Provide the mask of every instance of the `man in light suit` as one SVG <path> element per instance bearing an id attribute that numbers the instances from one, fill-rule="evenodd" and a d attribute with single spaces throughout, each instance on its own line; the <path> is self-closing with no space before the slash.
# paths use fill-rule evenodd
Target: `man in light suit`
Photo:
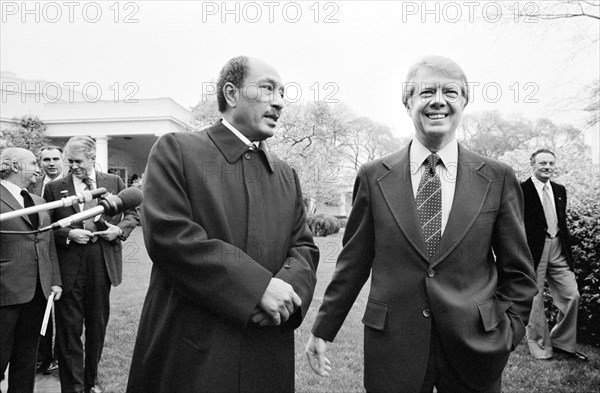
<path id="1" fill-rule="evenodd" d="M 501 375 L 510 354 L 524 336 L 532 299 L 537 290 L 523 223 L 523 199 L 519 184 L 511 168 L 503 163 L 479 156 L 457 143 L 455 133 L 468 99 L 467 79 L 461 68 L 449 58 L 430 55 L 409 68 L 403 95 L 403 102 L 414 123 L 415 135 L 409 146 L 397 152 L 366 164 L 360 168 L 354 187 L 353 204 L 343 239 L 344 247 L 339 256 L 334 276 L 326 291 L 307 345 L 307 356 L 313 370 L 321 375 L 328 375 L 331 367 L 326 355 L 327 343 L 333 340 L 362 287 L 371 273 L 371 286 L 364 318 L 364 386 L 369 392 L 432 392 L 435 386 L 438 392 L 501 392 Z"/>
<path id="2" fill-rule="evenodd" d="M 57 353 L 62 392 L 101 392 L 96 380 L 98 367 L 103 347 L 110 306 L 110 287 L 120 285 L 122 277 L 122 243 L 136 226 L 140 218 L 135 209 L 129 209 L 122 213 L 112 216 L 103 215 L 99 220 L 95 218 L 76 223 L 64 228 L 55 229 L 55 237 L 64 291 L 63 299 L 56 309 L 57 339 Z M 87 189 L 105 188 L 110 193 L 117 194 L 126 187 L 118 176 L 95 171 L 96 146 L 93 138 L 80 136 L 69 139 L 65 147 L 65 157 L 70 167 L 70 175 L 54 182 L 48 183 L 44 191 L 45 198 L 49 202 L 80 193 Z M 79 206 L 78 204 L 53 210 L 51 215 L 54 222 L 92 207 L 93 203 Z M 85 369 L 83 343 L 80 339 L 85 324 Z"/>
<path id="3" fill-rule="evenodd" d="M 43 192 L 46 184 L 52 181 L 60 179 L 63 175 L 63 148 L 50 145 L 41 147 L 38 153 L 38 161 L 44 174 L 28 187 L 29 192 L 44 198 Z M 40 373 L 49 374 L 58 369 L 58 366 L 53 349 L 53 337 L 54 333 L 53 322 L 54 318 L 51 318 L 48 324 L 45 336 L 41 336 L 39 346 L 38 352 L 36 373 Z"/>
<path id="4" fill-rule="evenodd" d="M 62 290 L 58 261 L 52 231 L 30 234 L 13 234 L 1 233 L 0 238 L 1 247 L 0 274 L 0 374 L 4 375 L 7 366 L 10 361 L 9 378 L 9 391 L 20 392 L 34 392 L 34 387 L 38 342 L 47 298 L 51 293 L 55 293 L 55 300 L 60 299 Z M 1 182 L 0 204 L 1 214 L 44 203 L 40 197 L 28 193 L 26 189 L 32 182 L 36 181 L 39 170 L 35 156 L 24 148 L 5 148 L 0 157 L 1 166 L 0 173 Z M 46 211 L 1 221 L 1 230 L 24 232 L 50 225 L 50 217 Z"/>
<path id="5" fill-rule="evenodd" d="M 567 196 L 565 187 L 550 180 L 554 174 L 556 159 L 554 152 L 547 149 L 539 149 L 532 154 L 531 163 L 534 172 L 532 176 L 521 184 L 525 201 L 525 223 L 527 238 L 537 273 L 538 293 L 534 299 L 527 332 L 528 343 L 531 355 L 539 359 L 550 359 L 556 353 L 566 357 L 586 362 L 588 357 L 576 350 L 577 317 L 580 297 L 574 272 L 569 230 L 567 225 L 566 212 Z M 547 279 L 550 286 L 553 300 L 559 311 L 556 324 L 550 333 L 547 324 L 544 303 L 544 284 Z"/>
<path id="6" fill-rule="evenodd" d="M 140 321 L 127 389 L 128 393 L 272 392 L 293 393 L 295 378 L 294 331 L 300 325 L 308 310 L 314 291 L 319 254 L 306 223 L 301 190 L 296 172 L 269 151 L 264 141 L 274 134 L 283 106 L 283 85 L 277 71 L 270 65 L 258 59 L 240 56 L 230 60 L 222 69 L 217 83 L 219 108 L 224 118 L 204 131 L 166 134 L 152 148 L 145 173 L 143 214 L 145 243 L 153 263 L 151 278 Z"/>

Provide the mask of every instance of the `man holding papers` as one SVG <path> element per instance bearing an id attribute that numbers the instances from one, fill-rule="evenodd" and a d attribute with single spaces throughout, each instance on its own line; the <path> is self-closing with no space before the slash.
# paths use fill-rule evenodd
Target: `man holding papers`
<path id="1" fill-rule="evenodd" d="M 34 392 L 36 358 L 41 326 L 47 299 L 50 294 L 54 292 L 54 299 L 58 301 L 62 292 L 58 260 L 52 230 L 47 232 L 27 234 L 0 234 L 0 265 L 0 373 L 4 374 L 9 362 L 9 391 L 22 392 Z M 0 212 L 5 213 L 44 203 L 42 198 L 28 193 L 26 189 L 35 180 L 39 170 L 35 156 L 26 149 L 16 148 L 6 148 L 0 156 L 1 167 L 0 172 Z M 48 212 L 44 211 L 1 221 L 1 231 L 27 232 L 51 224 Z"/>

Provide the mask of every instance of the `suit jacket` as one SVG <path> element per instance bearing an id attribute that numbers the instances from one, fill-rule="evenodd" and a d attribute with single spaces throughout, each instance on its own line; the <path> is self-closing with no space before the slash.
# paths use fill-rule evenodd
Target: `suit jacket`
<path id="1" fill-rule="evenodd" d="M 299 180 L 294 170 L 276 157 L 263 150 L 253 152 L 220 122 L 203 132 L 168 134 L 159 139 L 150 153 L 143 186 L 145 197 L 142 213 L 145 244 L 153 263 L 150 284 L 142 312 L 128 383 L 128 392 L 237 392 L 241 391 L 294 392 L 294 332 L 308 311 L 316 281 L 315 273 L 319 254 L 306 223 Z M 249 322 L 252 311 L 258 304 L 268 284 L 274 276 L 291 284 L 302 301 L 302 306 L 282 326 L 261 328 Z"/>
<path id="2" fill-rule="evenodd" d="M 42 196 L 42 192 L 44 187 L 44 181 L 46 177 L 46 175 L 45 175 L 38 179 L 37 183 L 33 183 L 27 188 L 30 193 L 38 196 Z M 61 179 L 57 179 L 53 181 L 56 181 Z"/>
<path id="3" fill-rule="evenodd" d="M 414 392 L 420 389 L 426 371 L 433 323 L 448 358 L 464 382 L 478 389 L 486 387 L 499 378 L 511 352 L 524 336 L 532 300 L 537 291 L 534 273 L 523 224 L 523 198 L 514 172 L 505 164 L 474 154 L 459 144 L 456 189 L 450 214 L 436 256 L 430 261 L 419 223 L 411 181 L 409 155 L 409 147 L 364 165 L 359 170 L 354 188 L 353 205 L 343 239 L 344 247 L 338 259 L 335 273 L 327 289 L 313 328 L 314 335 L 329 341 L 333 340 L 366 280 L 372 274 L 370 291 L 363 321 L 365 326 L 364 347 L 365 386 L 367 391 L 388 392 Z"/>
<path id="4" fill-rule="evenodd" d="M 61 280 L 56 250 L 52 230 L 35 234 L 0 234 L 0 306 L 7 306 L 27 303 L 33 299 L 36 290 L 38 275 L 45 297 L 49 296 L 51 286 L 61 285 Z M 30 231 L 34 229 L 27 215 L 1 222 L 1 231 Z M 4 186 L 0 185 L 1 190 L 0 199 L 0 213 L 23 209 L 21 205 Z M 50 225 L 50 218 L 46 210 L 38 213 L 40 227 Z M 44 200 L 36 195 L 32 195 L 35 205 L 43 204 Z"/>
<path id="5" fill-rule="evenodd" d="M 68 233 L 75 228 L 83 229 L 83 221 L 67 227 L 53 230 L 57 248 L 63 284 L 63 291 L 70 291 L 81 265 L 86 262 L 80 258 L 79 245 L 75 243 L 67 244 Z M 122 278 L 122 244 L 118 237 L 110 242 L 98 237 L 101 246 L 108 275 L 113 286 L 120 285 Z M 59 200 L 67 196 L 76 195 L 72 175 L 68 175 L 59 180 L 46 184 L 44 195 L 47 202 Z M 113 216 L 102 215 L 106 221 L 121 228 L 126 238 L 136 226 L 139 221 L 139 215 L 135 209 L 129 209 L 124 212 Z M 96 188 L 106 188 L 107 192 L 117 194 L 125 188 L 123 181 L 115 175 L 96 172 Z M 80 212 L 78 203 L 71 206 L 58 208 L 51 211 L 52 223 Z"/>
<path id="6" fill-rule="evenodd" d="M 535 270 L 539 264 L 545 243 L 547 226 L 543 206 L 531 177 L 525 181 L 521 183 L 525 204 L 525 225 L 528 243 L 533 259 Z M 566 257 L 571 270 L 573 270 L 573 261 L 571 249 L 570 233 L 567 225 L 566 212 L 567 197 L 565 187 L 551 181 L 559 229 L 558 236 L 560 239 L 563 251 Z"/>
<path id="7" fill-rule="evenodd" d="M 46 176 L 45 175 L 41 177 L 40 177 L 36 183 L 32 183 L 27 189 L 30 194 L 34 194 L 41 197 L 43 189 L 43 182 Z"/>

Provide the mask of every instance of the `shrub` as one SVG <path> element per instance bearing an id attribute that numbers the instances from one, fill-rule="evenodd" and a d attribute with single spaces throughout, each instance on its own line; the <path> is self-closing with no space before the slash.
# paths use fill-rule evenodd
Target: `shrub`
<path id="1" fill-rule="evenodd" d="M 600 292 L 600 178 L 597 174 L 573 188 L 573 192 L 568 195 L 567 221 L 570 229 L 575 273 L 581 298 L 578 316 L 578 341 L 600 346 Z M 552 308 L 550 295 L 546 292 L 545 302 L 551 324 L 556 320 L 557 310 Z M 572 188 L 567 185 L 568 191 Z"/>
<path id="2" fill-rule="evenodd" d="M 324 237 L 339 232 L 340 228 L 340 224 L 339 220 L 335 217 L 330 215 L 322 214 L 307 214 L 307 222 L 313 236 L 320 236 Z"/>

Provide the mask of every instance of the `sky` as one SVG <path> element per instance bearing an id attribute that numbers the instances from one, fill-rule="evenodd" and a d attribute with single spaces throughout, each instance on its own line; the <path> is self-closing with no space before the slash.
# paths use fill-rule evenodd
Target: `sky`
<path id="1" fill-rule="evenodd" d="M 422 55 L 435 54 L 450 57 L 462 66 L 470 82 L 472 99 L 464 113 L 497 110 L 507 116 L 518 113 L 530 118 L 547 117 L 558 123 L 568 123 L 583 129 L 587 118 L 583 111 L 585 87 L 599 78 L 599 48 L 591 44 L 590 37 L 598 37 L 600 24 L 591 18 L 553 21 L 515 17 L 516 10 L 534 15 L 541 11 L 540 3 L 529 1 L 502 3 L 507 8 L 501 9 L 498 2 L 455 1 L 262 1 L 250 2 L 228 1 L 66 1 L 42 2 L 2 1 L 2 21 L 0 33 L 0 68 L 27 79 L 37 79 L 85 90 L 91 99 L 115 100 L 170 97 L 186 108 L 193 107 L 201 99 L 203 90 L 209 93 L 221 67 L 229 58 L 242 54 L 265 59 L 278 70 L 287 88 L 287 97 L 291 102 L 302 99 L 345 103 L 358 116 L 367 116 L 390 127 L 397 136 L 413 135 L 412 124 L 401 103 L 402 84 L 409 66 Z"/>

